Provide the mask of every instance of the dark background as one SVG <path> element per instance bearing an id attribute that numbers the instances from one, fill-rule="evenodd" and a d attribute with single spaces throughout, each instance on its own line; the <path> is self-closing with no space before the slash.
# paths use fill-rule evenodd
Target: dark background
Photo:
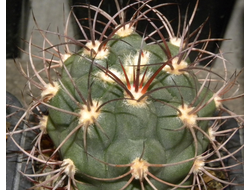
<path id="1" fill-rule="evenodd" d="M 234 6 L 236 0 L 200 0 L 198 8 L 196 14 L 195 18 L 191 27 L 191 32 L 195 29 L 206 20 L 207 16 L 209 19 L 200 37 L 201 39 L 207 38 L 211 31 L 211 38 L 215 37 L 218 38 L 223 38 L 226 28 L 228 22 Z M 30 9 L 29 5 L 28 0 L 7 0 L 6 3 L 6 58 L 15 58 L 20 57 L 20 50 L 16 47 L 21 46 L 21 31 L 25 31 L 25 22 L 21 22 L 22 14 L 26 14 Z M 194 6 L 197 0 L 155 0 L 151 2 L 152 6 L 157 4 L 169 2 L 178 3 L 181 11 L 182 19 L 184 19 L 186 10 L 189 5 L 190 8 L 189 15 L 191 14 Z M 165 6 L 161 10 L 167 18 L 174 20 L 172 24 L 173 28 L 177 28 L 178 18 L 178 12 L 176 6 Z M 115 4 L 111 0 L 107 0 L 103 2 L 102 8 L 108 11 L 111 15 L 115 14 L 116 8 Z M 217 42 L 209 43 L 207 50 L 212 52 L 216 52 L 216 43 L 221 44 Z M 82 18 L 87 17 L 87 13 L 80 10 L 76 9 L 76 14 L 78 18 Z M 72 0 L 69 2 L 73 5 L 84 3 L 88 3 L 88 0 Z M 126 5 L 129 1 L 121 0 L 120 1 L 121 4 Z M 98 5 L 99 1 L 93 1 L 91 0 L 91 4 Z M 137 28 L 138 30 L 143 31 L 143 28 Z M 79 37 L 81 37 L 80 31 L 78 31 Z"/>

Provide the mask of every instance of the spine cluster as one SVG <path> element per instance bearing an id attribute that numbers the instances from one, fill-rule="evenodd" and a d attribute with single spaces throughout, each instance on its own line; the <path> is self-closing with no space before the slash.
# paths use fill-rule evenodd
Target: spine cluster
<path id="1" fill-rule="evenodd" d="M 34 140 L 34 145 L 31 151 L 26 150 L 17 143 L 16 144 L 28 158 L 27 163 L 36 163 L 37 167 L 33 168 L 34 174 L 21 173 L 34 182 L 34 189 L 40 187 L 51 189 L 56 189 L 60 187 L 67 189 L 107 190 L 114 189 L 200 189 L 210 189 L 209 183 L 205 181 L 204 175 L 208 176 L 211 181 L 215 181 L 221 189 L 231 185 L 239 185 L 231 178 L 229 170 L 242 165 L 241 160 L 237 156 L 243 148 L 242 145 L 232 152 L 226 146 L 243 126 L 244 121 L 242 116 L 235 113 L 223 106 L 223 101 L 232 101 L 242 95 L 227 95 L 236 85 L 238 74 L 230 78 L 219 76 L 211 67 L 211 61 L 216 58 L 226 63 L 222 53 L 217 54 L 206 50 L 207 45 L 216 39 L 205 39 L 199 40 L 199 35 L 202 31 L 204 24 L 191 32 L 190 29 L 199 1 L 195 5 L 190 18 L 186 17 L 182 26 L 179 22 L 179 28 L 176 34 L 171 26 L 171 21 L 159 10 L 165 7 L 174 6 L 170 3 L 152 5 L 151 1 L 138 0 L 122 7 L 117 0 L 113 0 L 118 10 L 115 15 L 110 15 L 107 10 L 102 10 L 103 0 L 97 6 L 86 4 L 73 6 L 69 16 L 74 17 L 85 39 L 77 39 L 56 33 L 50 33 L 65 39 L 65 43 L 52 45 L 47 36 L 48 31 L 38 30 L 44 38 L 42 58 L 32 54 L 32 48 L 40 47 L 32 43 L 32 37 L 28 43 L 32 75 L 25 72 L 21 65 L 18 65 L 21 72 L 27 79 L 29 86 L 33 86 L 40 90 L 40 95 L 29 104 L 22 117 L 13 130 L 8 132 L 10 138 L 19 133 L 35 131 L 38 135 Z M 77 18 L 74 12 L 75 8 L 91 13 L 85 18 Z M 37 70 L 33 61 L 34 57 L 39 57 L 44 65 L 43 69 Z M 235 120 L 238 125 L 229 129 L 224 129 L 224 125 L 231 119 Z M 49 138 L 52 144 L 49 148 L 43 149 L 43 140 L 45 136 Z M 24 131 L 16 129 L 21 122 L 25 122 L 30 128 Z M 32 115 L 38 118 L 39 122 L 34 124 L 27 119 Z M 196 52 L 198 57 L 194 60 L 190 60 L 188 55 L 192 52 Z M 143 32 L 139 30 L 140 24 L 146 22 L 147 26 Z M 68 48 L 73 44 L 81 49 L 77 51 Z M 232 165 L 225 165 L 229 158 L 234 161 Z M 41 105 L 46 107 L 46 114 L 39 109 Z M 207 61 L 206 66 L 200 66 L 199 61 Z M 125 13 L 134 11 L 130 19 Z M 219 91 L 211 87 L 220 85 Z M 224 175 L 222 179 L 218 174 L 218 170 Z M 155 32 L 148 32 L 147 28 L 151 28 Z M 205 73 L 203 78 L 198 77 L 201 73 Z M 67 52 L 61 52 L 63 46 Z M 99 24 L 102 29 L 98 31 Z M 225 63 L 225 75 L 227 71 Z"/>

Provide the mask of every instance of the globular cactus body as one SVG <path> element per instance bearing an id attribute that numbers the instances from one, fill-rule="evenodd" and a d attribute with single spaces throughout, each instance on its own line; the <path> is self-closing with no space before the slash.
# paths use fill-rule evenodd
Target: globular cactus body
<path id="1" fill-rule="evenodd" d="M 214 101 L 207 103 L 214 94 L 206 88 L 201 88 L 200 84 L 193 75 L 192 71 L 179 71 L 178 75 L 163 69 L 170 65 L 163 66 L 156 63 L 167 63 L 168 59 L 164 54 L 164 45 L 147 45 L 137 33 L 133 33 L 125 37 L 114 36 L 105 46 L 106 56 L 96 60 L 98 54 L 81 51 L 66 60 L 64 69 L 68 71 L 70 75 L 63 71 L 61 80 L 65 88 L 61 87 L 55 96 L 49 101 L 49 105 L 80 115 L 76 116 L 50 108 L 47 129 L 50 136 L 57 147 L 73 130 L 78 129 L 61 147 L 60 152 L 64 159 L 69 158 L 73 161 L 78 171 L 84 177 L 90 176 L 98 178 L 114 178 L 123 175 L 132 169 L 128 167 L 117 167 L 100 162 L 118 165 L 128 165 L 138 158 L 149 163 L 147 167 L 150 173 L 163 180 L 172 183 L 178 183 L 187 175 L 195 160 L 185 161 L 198 155 L 205 151 L 208 145 L 208 139 L 199 131 L 193 129 L 194 125 L 204 131 L 208 131 L 208 121 L 197 121 L 198 117 L 209 117 L 213 115 L 216 109 Z M 110 182 L 95 181 L 92 185 L 97 189 L 118 189 L 127 183 L 128 177 Z M 164 167 L 150 167 L 150 164 L 155 165 L 177 163 L 182 161 L 186 162 L 175 165 Z M 180 49 L 168 43 L 173 58 Z M 201 110 L 193 114 L 189 114 L 194 108 L 201 105 L 205 105 Z M 83 102 L 82 96 L 85 102 L 80 106 L 73 102 L 69 94 L 79 103 Z M 74 80 L 77 90 L 73 86 L 70 79 Z M 131 188 L 137 189 L 134 183 L 131 183 Z M 151 84 L 146 90 L 147 84 Z M 145 177 L 140 176 L 141 180 Z M 165 185 L 161 183 L 160 187 Z M 158 71 L 157 75 L 153 76 Z"/>
<path id="2" fill-rule="evenodd" d="M 54 189 L 59 186 L 66 177 L 68 178 L 67 189 L 76 188 L 81 190 L 154 189 L 206 189 L 206 183 L 202 177 L 203 173 L 225 185 L 233 184 L 210 174 L 205 167 L 206 161 L 217 162 L 225 169 L 224 160 L 231 156 L 240 165 L 238 161 L 233 155 L 243 147 L 231 154 L 224 146 L 239 128 L 216 133 L 227 118 L 236 118 L 243 122 L 241 117 L 224 108 L 222 104 L 223 96 L 234 84 L 236 79 L 223 79 L 223 85 L 218 91 L 210 90 L 210 85 L 213 81 L 211 75 L 219 76 L 207 67 L 216 56 L 224 61 L 222 54 L 214 54 L 204 49 L 211 40 L 207 39 L 198 41 L 197 39 L 204 25 L 202 25 L 189 35 L 189 28 L 198 4 L 198 0 L 189 22 L 184 24 L 182 35 L 175 36 L 168 20 L 157 8 L 171 5 L 166 3 L 153 7 L 147 2 L 138 0 L 123 8 L 119 8 L 117 0 L 118 13 L 112 17 L 101 8 L 102 0 L 98 7 L 90 5 L 82 5 L 76 6 L 95 13 L 92 21 L 89 14 L 89 27 L 83 26 L 76 20 L 86 39 L 78 41 L 64 35 L 67 53 L 60 52 L 56 45 L 52 45 L 43 31 L 39 30 L 50 47 L 45 49 L 50 55 L 53 49 L 60 60 L 51 59 L 43 57 L 45 69 L 37 72 L 31 58 L 31 64 L 36 76 L 41 83 L 40 85 L 26 74 L 29 81 L 42 90 L 40 98 L 29 107 L 38 109 L 39 104 L 46 105 L 49 115 L 41 117 L 38 125 L 42 132 L 37 141 L 30 155 L 34 155 L 37 147 L 40 157 L 30 156 L 29 159 L 39 161 L 43 164 L 60 165 L 60 168 L 47 174 L 54 174 L 53 178 L 38 185 L 49 188 L 54 185 Z M 46 160 L 41 148 L 40 143 L 42 136 L 46 131 L 56 147 Z M 48 85 L 40 76 L 40 72 L 44 71 L 48 74 L 53 68 L 58 76 L 55 81 L 49 80 Z M 147 35 L 147 29 L 142 33 L 136 30 L 136 26 L 140 21 L 144 21 L 156 31 Z M 230 132 L 232 133 L 225 141 L 217 142 L 215 136 Z M 130 21 L 125 21 L 124 12 L 131 9 L 136 10 Z M 79 51 L 72 53 L 67 45 L 72 43 L 82 47 Z M 197 57 L 195 61 L 190 61 L 189 55 L 192 51 L 197 52 Z M 103 32 L 98 32 L 94 27 L 98 23 L 104 25 Z M 207 72 L 206 78 L 200 80 L 197 76 L 200 71 Z M 198 63 L 202 60 L 208 62 L 206 66 L 199 68 Z M 108 20 L 106 24 L 98 20 L 98 14 Z M 230 116 L 214 115 L 218 112 L 227 112 Z M 158 19 L 163 27 L 157 28 L 154 23 Z M 61 161 L 57 162 L 53 160 L 58 152 Z M 157 19 L 148 17 L 146 13 L 153 13 Z M 55 181 L 63 172 L 63 176 L 55 186 Z M 163 33 L 164 28 L 170 36 L 166 37 Z M 118 15 L 122 23 L 115 22 Z M 91 39 L 86 34 L 87 28 L 90 32 Z M 188 40 L 195 35 L 193 43 Z M 201 43 L 203 48 L 195 47 Z M 154 34 L 161 40 L 153 38 Z M 29 44 L 30 50 L 32 45 L 30 40 Z M 107 28 L 112 29 L 109 34 Z"/>

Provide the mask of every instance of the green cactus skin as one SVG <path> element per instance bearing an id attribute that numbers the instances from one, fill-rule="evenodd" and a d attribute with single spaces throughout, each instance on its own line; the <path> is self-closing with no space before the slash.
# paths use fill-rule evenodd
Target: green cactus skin
<path id="1" fill-rule="evenodd" d="M 170 164 L 188 160 L 204 152 L 208 145 L 208 140 L 203 134 L 181 120 L 178 107 L 186 105 L 194 107 L 206 105 L 196 113 L 197 117 L 209 117 L 213 115 L 216 109 L 214 102 L 206 103 L 214 95 L 210 90 L 201 86 L 191 71 L 176 75 L 163 70 L 157 63 L 167 62 L 168 60 L 164 54 L 164 50 L 155 45 L 147 45 L 139 34 L 134 31 L 131 35 L 121 38 L 113 36 L 106 46 L 109 52 L 106 58 L 97 60 L 85 54 L 81 51 L 71 57 L 65 62 L 66 68 L 70 73 L 70 77 L 63 70 L 61 81 L 66 88 L 61 87 L 55 96 L 49 101 L 50 105 L 70 112 L 79 113 L 81 108 L 73 102 L 68 93 L 78 102 L 85 106 L 83 115 L 87 113 L 87 104 L 94 112 L 98 112 L 95 122 L 79 122 L 79 117 L 50 108 L 47 129 L 49 135 L 57 147 L 75 128 L 79 128 L 63 145 L 60 149 L 60 154 L 63 159 L 70 158 L 76 166 L 78 174 L 87 185 L 78 184 L 78 189 L 120 189 L 126 184 L 131 174 L 121 179 L 109 182 L 105 181 L 94 180 L 87 176 L 98 178 L 115 178 L 124 174 L 129 171 L 131 167 L 117 167 L 106 164 L 125 165 L 131 164 L 136 158 L 140 158 L 151 164 Z M 133 70 L 132 66 L 126 66 L 129 61 L 134 64 L 134 73 L 139 69 L 139 74 L 142 76 L 146 69 L 149 74 L 143 82 L 144 87 L 152 77 L 152 82 L 145 93 L 150 93 L 138 102 L 127 95 L 123 85 L 128 88 L 125 80 L 121 86 L 116 79 L 105 81 L 98 73 L 105 73 L 112 78 L 115 73 L 111 73 L 113 69 L 120 73 L 119 79 L 131 73 L 121 68 Z M 150 173 L 164 181 L 175 184 L 179 182 L 188 174 L 194 160 L 166 167 L 149 167 Z M 196 121 L 195 125 L 204 131 L 208 131 L 208 121 Z M 172 57 L 176 56 L 179 48 L 168 44 Z M 135 179 L 127 188 L 131 189 L 141 189 Z M 166 185 L 153 180 L 153 184 L 159 189 L 167 188 Z M 148 58 L 144 64 L 139 62 L 138 57 L 142 60 L 147 51 Z M 133 79 L 129 81 L 130 85 L 140 85 Z M 79 94 L 73 85 L 70 78 L 74 79 Z M 154 77 L 152 76 L 159 70 L 159 74 Z M 145 183 L 145 188 L 150 189 L 149 185 Z M 200 96 L 196 95 L 201 88 Z M 85 104 L 80 96 L 85 98 Z M 109 69 L 104 69 L 107 64 Z M 137 78 L 137 73 L 132 76 Z"/>
<path id="2" fill-rule="evenodd" d="M 194 49 L 195 43 L 189 42 L 185 33 L 179 38 L 174 36 L 169 32 L 169 41 L 145 14 L 152 11 L 167 29 L 169 22 L 156 8 L 150 6 L 148 2 L 138 0 L 133 4 L 138 6 L 136 16 L 129 21 L 116 25 L 110 34 L 104 35 L 97 40 L 93 36 L 82 43 L 75 40 L 76 45 L 81 44 L 82 49 L 75 53 L 69 52 L 64 55 L 59 52 L 61 60 L 53 63 L 52 67 L 60 76 L 57 80 L 44 85 L 43 83 L 41 98 L 33 106 L 44 104 L 48 109 L 48 116 L 44 116 L 38 125 L 43 133 L 47 132 L 55 145 L 55 149 L 50 158 L 59 152 L 61 168 L 55 171 L 60 171 L 55 177 L 63 173 L 68 179 L 73 181 L 71 185 L 68 180 L 68 189 L 76 188 L 80 190 L 107 190 L 128 189 L 132 190 L 147 189 L 186 189 L 201 188 L 201 182 L 197 182 L 202 172 L 209 175 L 204 168 L 205 161 L 213 155 L 220 158 L 221 162 L 229 156 L 222 157 L 219 153 L 224 152 L 229 155 L 228 151 L 215 141 L 217 120 L 223 122 L 223 117 L 214 117 L 216 111 L 224 109 L 220 102 L 223 93 L 213 91 L 209 89 L 210 80 L 199 81 L 195 71 L 200 70 L 208 72 L 207 78 L 212 72 L 205 68 L 198 67 L 197 62 L 191 62 L 188 57 L 190 51 Z M 141 20 L 146 20 L 151 26 L 155 27 L 155 33 L 160 37 L 161 42 L 154 40 L 149 44 L 150 35 L 142 34 L 135 29 L 135 24 Z M 110 21 L 105 25 L 111 28 L 114 18 L 102 12 L 95 6 L 81 5 L 82 8 L 91 10 L 106 17 Z M 219 56 L 200 49 L 200 54 L 208 54 L 208 57 Z M 91 35 L 100 34 L 90 27 Z M 58 161 L 54 163 L 42 160 L 42 164 L 49 163 L 58 165 Z M 213 177 L 226 185 L 231 183 Z M 40 186 L 49 187 L 48 183 L 44 182 Z M 226 118 L 238 118 L 234 114 Z M 124 9 L 131 9 L 132 4 Z M 122 15 L 123 9 L 117 11 Z M 197 9 L 198 0 L 193 12 Z M 223 88 L 227 89 L 229 82 Z M 146 7 L 146 11 L 140 11 Z M 39 76 L 37 71 L 35 76 Z"/>

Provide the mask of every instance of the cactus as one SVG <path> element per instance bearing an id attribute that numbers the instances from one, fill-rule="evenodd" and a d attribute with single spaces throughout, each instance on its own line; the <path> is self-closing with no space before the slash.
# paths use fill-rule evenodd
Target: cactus
<path id="1" fill-rule="evenodd" d="M 34 161 L 40 163 L 40 169 L 34 169 L 36 174 L 23 174 L 35 183 L 34 189 L 40 187 L 55 189 L 62 187 L 69 189 L 104 189 L 199 189 L 208 188 L 202 174 L 218 182 L 222 187 L 230 185 L 237 185 L 232 179 L 228 179 L 225 171 L 241 164 L 243 164 L 233 156 L 241 150 L 242 146 L 232 153 L 224 146 L 242 126 L 243 116 L 234 113 L 224 107 L 223 101 L 232 100 L 238 97 L 227 97 L 227 93 L 236 83 L 238 74 L 228 80 L 217 74 L 209 68 L 211 61 L 216 58 L 221 60 L 225 65 L 225 60 L 222 53 L 215 54 L 206 50 L 207 44 L 215 39 L 198 40 L 199 35 L 203 28 L 203 24 L 193 32 L 188 31 L 198 5 L 198 0 L 189 20 L 184 23 L 182 32 L 174 33 L 169 20 L 158 9 L 165 6 L 177 6 L 167 3 L 154 6 L 148 1 L 137 0 L 122 8 L 116 0 L 117 10 L 117 15 L 109 15 L 106 11 L 101 9 L 102 0 L 98 7 L 90 4 L 73 6 L 70 16 L 74 17 L 84 36 L 84 40 L 78 40 L 68 36 L 38 29 L 49 47 L 40 47 L 44 52 L 42 59 L 44 63 L 44 69 L 37 70 L 33 61 L 32 47 L 39 47 L 32 44 L 32 37 L 28 43 L 31 67 L 34 72 L 34 76 L 30 75 L 19 65 L 21 71 L 30 83 L 41 90 L 40 96 L 34 99 L 23 116 L 22 120 L 33 114 L 39 119 L 38 123 L 26 131 L 39 129 L 40 131 L 32 150 L 28 152 L 18 145 L 24 154 L 28 155 L 27 163 Z M 93 18 L 88 18 L 88 26 L 83 26 L 74 13 L 74 8 L 79 8 L 94 14 Z M 45 134 L 54 142 L 50 153 L 45 153 L 40 142 Z M 229 130 L 221 130 L 221 126 L 230 118 L 236 119 L 239 125 Z M 65 38 L 65 43 L 52 44 L 47 37 L 48 34 L 61 36 Z M 213 77 L 219 77 L 222 82 L 221 87 L 216 90 L 210 87 L 213 83 Z M 227 179 L 221 179 L 210 171 L 222 170 Z M 46 106 L 47 114 L 36 114 L 33 110 L 39 110 L 40 105 Z M 139 31 L 135 28 L 140 22 L 148 24 L 144 31 Z M 223 163 L 229 158 L 235 159 L 235 164 L 227 166 Z M 131 10 L 135 11 L 131 19 L 126 19 L 125 12 Z M 197 52 L 197 57 L 192 62 L 189 58 L 190 52 Z M 77 51 L 69 50 L 70 43 L 81 48 Z M 104 26 L 102 31 L 97 31 L 95 24 L 100 23 Z M 209 163 L 217 162 L 221 165 L 216 168 L 212 168 Z M 206 72 L 206 77 L 202 79 L 197 76 L 202 72 Z M 106 24 L 99 21 L 99 17 L 106 17 Z M 206 61 L 208 65 L 202 66 L 198 65 L 200 61 Z M 152 33 L 147 33 L 147 27 L 154 28 Z M 60 52 L 61 46 L 66 47 L 66 53 Z M 11 138 L 17 131 L 13 130 L 9 134 Z M 226 139 L 217 138 L 221 135 L 227 135 Z M 48 74 L 46 78 L 42 78 L 42 73 Z M 149 13 L 154 14 L 154 18 L 148 17 Z M 158 21 L 162 27 L 155 26 Z M 197 49 L 196 45 L 203 45 Z M 54 73 L 56 77 L 52 79 Z M 194 37 L 193 41 L 189 40 Z"/>

